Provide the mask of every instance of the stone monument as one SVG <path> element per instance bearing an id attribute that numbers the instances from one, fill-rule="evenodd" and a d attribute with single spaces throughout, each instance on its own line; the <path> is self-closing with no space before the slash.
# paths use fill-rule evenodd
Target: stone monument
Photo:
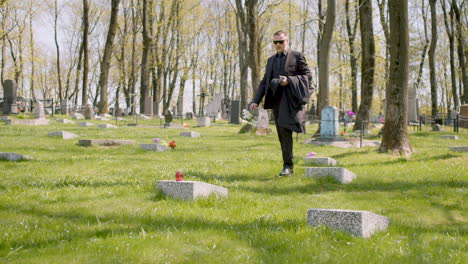
<path id="1" fill-rule="evenodd" d="M 16 114 L 18 111 L 16 101 L 16 95 L 17 89 L 16 84 L 14 80 L 6 80 L 3 82 L 4 96 L 3 109 L 3 114 Z"/>
<path id="2" fill-rule="evenodd" d="M 231 102 L 230 113 L 230 123 L 233 124 L 240 124 L 240 101 L 236 100 L 234 100 Z"/>
<path id="3" fill-rule="evenodd" d="M 46 118 L 45 113 L 43 105 L 40 101 L 36 100 L 35 102 L 34 113 L 35 118 Z"/>
<path id="4" fill-rule="evenodd" d="M 148 116 L 153 116 L 153 97 L 151 96 L 147 96 L 146 98 L 145 96 L 145 101 L 144 114 Z"/>
<path id="5" fill-rule="evenodd" d="M 271 127 L 270 129 L 269 126 L 269 116 L 267 110 L 266 110 L 261 107 L 260 107 L 256 109 L 258 110 L 257 115 L 256 134 L 259 135 L 268 135 L 272 133 Z"/>
<path id="6" fill-rule="evenodd" d="M 94 119 L 94 113 L 93 106 L 91 104 L 87 104 L 85 107 L 85 119 L 92 120 Z"/>
<path id="7" fill-rule="evenodd" d="M 321 138 L 326 138 L 333 139 L 337 137 L 339 133 L 338 111 L 339 110 L 335 107 L 331 106 L 327 107 L 322 108 L 321 116 L 320 137 Z"/>
<path id="8" fill-rule="evenodd" d="M 165 121 L 164 126 L 165 128 L 170 127 L 173 119 L 173 115 L 170 109 L 167 109 L 164 114 L 164 117 Z"/>
<path id="9" fill-rule="evenodd" d="M 67 115 L 69 114 L 69 110 L 68 101 L 67 99 L 62 99 L 61 102 L 61 114 L 63 115 Z"/>

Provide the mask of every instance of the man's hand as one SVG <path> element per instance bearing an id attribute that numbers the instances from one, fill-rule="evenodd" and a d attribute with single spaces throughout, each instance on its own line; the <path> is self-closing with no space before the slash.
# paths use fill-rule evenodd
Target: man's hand
<path id="1" fill-rule="evenodd" d="M 258 106 L 256 103 L 251 103 L 249 107 L 251 112 L 254 112 Z"/>
<path id="2" fill-rule="evenodd" d="M 288 85 L 288 80 L 286 76 L 281 76 L 281 75 L 279 76 L 280 80 L 280 84 L 281 86 L 285 86 Z"/>

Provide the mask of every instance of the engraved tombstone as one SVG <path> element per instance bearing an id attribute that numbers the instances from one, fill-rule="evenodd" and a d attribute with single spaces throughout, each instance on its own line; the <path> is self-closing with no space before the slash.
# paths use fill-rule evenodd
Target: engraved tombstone
<path id="1" fill-rule="evenodd" d="M 16 95 L 17 89 L 15 81 L 11 80 L 5 80 L 3 83 L 4 93 L 3 114 L 16 114 L 18 111 L 16 101 Z"/>
<path id="2" fill-rule="evenodd" d="M 338 110 L 336 107 L 330 106 L 323 108 L 323 109 L 321 113 L 321 118 L 320 137 L 323 138 L 336 138 L 339 132 L 338 114 Z"/>
<path id="3" fill-rule="evenodd" d="M 233 124 L 240 124 L 240 102 L 241 101 L 236 100 L 232 101 L 230 109 L 231 110 L 230 115 L 230 123 Z"/>
<path id="4" fill-rule="evenodd" d="M 67 99 L 62 99 L 61 102 L 61 114 L 63 115 L 67 115 L 69 114 L 68 101 Z"/>
<path id="5" fill-rule="evenodd" d="M 43 105 L 40 101 L 37 100 L 35 103 L 34 110 L 34 114 L 35 118 L 45 118 L 45 113 Z"/>
<path id="6" fill-rule="evenodd" d="M 85 107 L 85 119 L 91 120 L 94 119 L 94 113 L 93 106 L 91 104 L 87 104 Z"/>
<path id="7" fill-rule="evenodd" d="M 170 127 L 171 123 L 172 123 L 173 117 L 171 110 L 167 109 L 164 114 L 164 116 L 165 122 L 164 127 Z"/>
<path id="8" fill-rule="evenodd" d="M 153 97 L 151 96 L 147 96 L 145 99 L 144 114 L 148 116 L 153 116 Z"/>

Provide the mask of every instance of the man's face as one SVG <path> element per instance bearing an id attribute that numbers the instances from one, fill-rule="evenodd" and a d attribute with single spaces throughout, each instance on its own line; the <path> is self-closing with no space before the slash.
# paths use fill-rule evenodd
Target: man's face
<path id="1" fill-rule="evenodd" d="M 279 54 L 288 50 L 288 41 L 287 37 L 283 34 L 278 34 L 280 35 L 274 35 L 273 38 L 273 45 L 275 49 Z"/>

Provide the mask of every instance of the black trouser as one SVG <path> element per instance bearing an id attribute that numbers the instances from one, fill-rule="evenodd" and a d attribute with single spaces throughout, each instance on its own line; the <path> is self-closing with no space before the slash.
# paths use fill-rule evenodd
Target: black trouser
<path id="1" fill-rule="evenodd" d="M 274 113 L 276 129 L 278 134 L 279 141 L 281 146 L 283 162 L 283 166 L 286 166 L 292 168 L 293 166 L 293 137 L 292 135 L 293 131 L 287 128 L 282 127 L 278 126 L 278 116 L 279 110 L 277 106 L 273 110 Z"/>

